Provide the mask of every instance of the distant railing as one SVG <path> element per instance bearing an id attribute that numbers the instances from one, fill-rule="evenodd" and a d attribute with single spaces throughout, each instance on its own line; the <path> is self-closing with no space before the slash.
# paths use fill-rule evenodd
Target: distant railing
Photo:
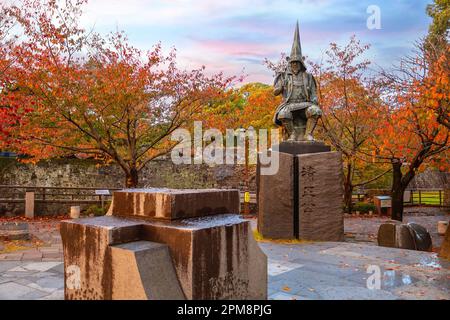
<path id="1" fill-rule="evenodd" d="M 36 186 L 4 185 L 0 185 L 0 203 L 19 203 L 25 201 L 25 192 L 34 192 L 34 198 L 36 202 L 55 203 L 81 204 L 98 203 L 110 200 L 113 191 L 122 189 L 117 188 L 85 187 L 58 187 Z"/>
<path id="2" fill-rule="evenodd" d="M 35 202 L 56 203 L 79 204 L 99 203 L 110 200 L 112 196 L 113 191 L 122 190 L 121 188 L 95 187 L 57 187 L 35 186 L 5 185 L 0 185 L 0 203 L 19 203 L 25 201 L 25 192 L 35 192 Z M 249 203 L 256 203 L 256 193 L 250 193 Z M 241 203 L 244 203 L 244 192 L 240 192 L 240 199 Z M 108 191 L 108 195 L 105 191 Z"/>
<path id="3" fill-rule="evenodd" d="M 423 188 L 421 189 L 410 189 L 405 191 L 404 196 L 404 205 L 417 206 L 439 206 L 441 207 L 446 206 L 445 201 L 445 191 L 442 189 L 427 189 Z M 374 195 L 369 189 L 364 192 L 353 193 L 352 198 L 353 202 L 358 202 L 363 200 Z M 381 194 L 384 192 L 380 192 L 380 196 Z"/>
<path id="4" fill-rule="evenodd" d="M 405 191 L 405 198 L 404 204 L 413 205 L 419 205 L 440 206 L 444 206 L 444 190 L 440 189 L 412 189 Z M 409 196 L 408 194 L 409 191 Z"/>

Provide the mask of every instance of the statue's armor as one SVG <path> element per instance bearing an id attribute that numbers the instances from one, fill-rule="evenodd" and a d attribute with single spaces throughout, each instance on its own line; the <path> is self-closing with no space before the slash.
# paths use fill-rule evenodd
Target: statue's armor
<path id="1" fill-rule="evenodd" d="M 284 119 L 293 119 L 292 112 L 305 109 L 305 120 L 311 116 L 320 116 L 321 112 L 317 105 L 316 87 L 314 79 L 312 75 L 306 72 L 299 72 L 298 74 L 294 74 L 287 70 L 284 75 L 280 74 L 275 81 L 275 88 L 279 88 L 283 97 L 283 103 L 277 108 L 273 122 L 279 126 Z"/>
<path id="2" fill-rule="evenodd" d="M 292 95 L 289 102 L 294 103 L 306 102 L 307 98 L 304 91 L 304 85 L 303 74 L 299 72 L 296 76 L 294 73 L 292 84 L 293 82 Z"/>

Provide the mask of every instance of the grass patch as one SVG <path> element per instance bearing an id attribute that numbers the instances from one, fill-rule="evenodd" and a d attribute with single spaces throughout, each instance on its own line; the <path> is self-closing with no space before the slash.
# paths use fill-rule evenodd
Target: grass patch
<path id="1" fill-rule="evenodd" d="M 305 240 L 299 239 L 278 239 L 264 238 L 256 229 L 253 231 L 253 235 L 256 241 L 259 242 L 268 242 L 282 244 L 302 244 L 313 243 L 314 241 Z"/>
<path id="2" fill-rule="evenodd" d="M 422 191 L 420 197 L 418 192 L 414 192 L 413 191 L 412 198 L 414 204 L 419 204 L 419 198 L 420 200 L 420 204 L 436 205 L 440 205 L 439 192 L 435 192 L 431 191 L 427 192 L 426 191 Z"/>

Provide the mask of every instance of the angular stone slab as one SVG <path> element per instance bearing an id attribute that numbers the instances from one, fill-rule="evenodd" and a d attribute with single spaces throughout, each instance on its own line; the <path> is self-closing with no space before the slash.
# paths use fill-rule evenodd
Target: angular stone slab
<path id="1" fill-rule="evenodd" d="M 149 241 L 167 245 L 179 283 L 185 298 L 190 299 L 267 299 L 267 258 L 254 240 L 249 221 L 241 219 L 238 215 L 229 214 L 179 220 L 141 220 L 107 216 L 103 217 L 63 221 L 60 228 L 64 247 L 65 281 L 72 277 L 70 266 L 79 267 L 80 281 L 80 288 L 69 288 L 66 281 L 65 292 L 65 299 L 115 299 L 115 292 L 122 292 L 115 286 L 124 287 L 114 280 L 113 250 L 117 250 L 117 245 L 134 241 Z"/>
<path id="2" fill-rule="evenodd" d="M 344 241 L 344 218 L 342 205 L 343 203 L 342 167 L 341 152 L 322 152 L 308 154 L 298 155 L 299 178 L 299 219 L 298 223 L 299 237 L 301 239 L 316 241 Z"/>
<path id="3" fill-rule="evenodd" d="M 163 189 L 151 188 L 149 189 L 131 189 L 118 191 L 114 192 L 111 208 L 108 214 L 115 216 L 123 216 L 171 220 L 219 214 L 234 213 L 239 213 L 239 190 L 205 189 Z"/>
<path id="4" fill-rule="evenodd" d="M 116 245 L 111 246 L 112 284 L 112 300 L 125 300 L 129 299 L 138 300 L 180 300 L 184 299 L 184 295 L 179 284 L 167 245 L 145 241 L 139 241 Z"/>

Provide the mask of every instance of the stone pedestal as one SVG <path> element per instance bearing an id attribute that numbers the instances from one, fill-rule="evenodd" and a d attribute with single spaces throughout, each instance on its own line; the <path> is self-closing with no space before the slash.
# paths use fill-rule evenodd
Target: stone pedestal
<path id="1" fill-rule="evenodd" d="M 343 241 L 344 237 L 343 218 L 343 209 L 342 164 L 340 152 L 331 152 L 330 147 L 318 142 L 284 142 L 274 147 L 274 152 L 278 152 L 279 162 L 279 171 L 273 175 L 260 175 L 261 169 L 264 165 L 259 163 L 257 171 L 258 201 L 258 230 L 263 237 L 275 239 L 290 239 L 294 238 L 317 241 Z"/>
<path id="2" fill-rule="evenodd" d="M 65 299 L 267 299 L 267 258 L 254 240 L 249 221 L 236 214 L 239 207 L 239 194 L 237 190 L 184 190 L 151 189 L 147 190 L 126 190 L 114 193 L 110 212 L 110 216 L 64 221 L 60 224 L 64 250 L 65 274 Z M 72 280 L 77 274 L 78 282 Z"/>

